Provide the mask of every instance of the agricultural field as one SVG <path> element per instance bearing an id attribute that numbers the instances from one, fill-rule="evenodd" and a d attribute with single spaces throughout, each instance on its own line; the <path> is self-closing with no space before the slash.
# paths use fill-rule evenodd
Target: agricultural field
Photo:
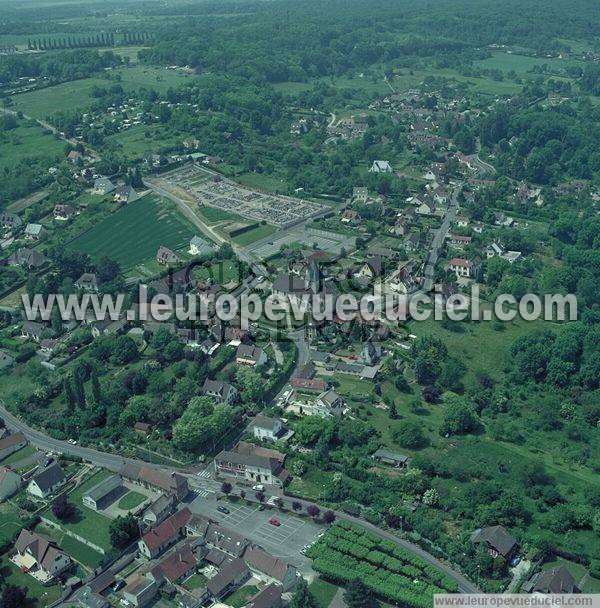
<path id="1" fill-rule="evenodd" d="M 456 592 L 456 584 L 441 572 L 418 557 L 397 545 L 392 541 L 386 540 L 356 524 L 344 521 L 337 521 L 306 553 L 313 561 L 313 567 L 322 577 L 330 582 L 343 585 L 354 579 L 358 578 L 377 595 L 384 600 L 392 602 L 400 602 L 405 606 L 420 608 L 430 607 L 434 593 Z"/>
<path id="2" fill-rule="evenodd" d="M 187 247 L 190 239 L 196 232 L 191 224 L 177 212 L 173 204 L 154 195 L 147 195 L 129 204 L 106 218 L 94 227 L 69 243 L 70 248 L 87 253 L 96 260 L 105 255 L 117 260 L 126 273 L 132 274 L 139 265 L 156 265 L 155 255 L 160 244 L 175 250 Z"/>

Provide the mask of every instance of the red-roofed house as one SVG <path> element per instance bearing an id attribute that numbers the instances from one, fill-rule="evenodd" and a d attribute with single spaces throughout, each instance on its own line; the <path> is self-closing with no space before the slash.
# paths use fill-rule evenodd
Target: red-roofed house
<path id="1" fill-rule="evenodd" d="M 149 558 L 153 558 L 161 554 L 163 551 L 185 535 L 185 528 L 192 516 L 190 511 L 186 506 L 157 526 L 146 533 L 138 543 L 139 550 L 145 556 Z"/>

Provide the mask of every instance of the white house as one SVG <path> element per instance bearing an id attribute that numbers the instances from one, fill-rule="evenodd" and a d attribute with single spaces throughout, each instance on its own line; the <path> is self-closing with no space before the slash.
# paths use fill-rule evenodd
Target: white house
<path id="1" fill-rule="evenodd" d="M 44 498 L 54 493 L 62 487 L 66 483 L 67 479 L 65 474 L 61 467 L 57 464 L 53 464 L 43 469 L 32 477 L 30 482 L 27 488 L 27 492 L 36 497 Z"/>
<path id="2" fill-rule="evenodd" d="M 369 172 L 376 173 L 392 173 L 393 170 L 389 162 L 385 160 L 374 160 Z"/>
<path id="3" fill-rule="evenodd" d="M 268 417 L 263 415 L 256 415 L 251 425 L 252 427 L 254 437 L 262 441 L 276 441 L 281 434 L 283 429 L 283 425 L 280 419 Z"/>

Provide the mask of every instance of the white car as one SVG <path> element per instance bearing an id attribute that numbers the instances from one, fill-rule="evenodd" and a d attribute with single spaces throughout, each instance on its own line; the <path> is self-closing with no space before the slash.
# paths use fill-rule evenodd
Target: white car
<path id="1" fill-rule="evenodd" d="M 264 491 L 264 485 L 261 484 L 257 484 L 252 487 L 253 490 L 258 491 Z"/>

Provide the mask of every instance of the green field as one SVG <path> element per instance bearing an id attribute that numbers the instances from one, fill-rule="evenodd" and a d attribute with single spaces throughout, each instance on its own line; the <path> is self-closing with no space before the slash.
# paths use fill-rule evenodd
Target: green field
<path id="1" fill-rule="evenodd" d="M 72 537 L 55 528 L 48 527 L 42 524 L 37 526 L 35 531 L 54 539 L 58 546 L 70 556 L 75 561 L 92 570 L 98 567 L 101 563 L 104 557 L 103 555 Z"/>
<path id="2" fill-rule="evenodd" d="M 108 137 L 104 141 L 111 150 L 118 150 L 128 157 L 135 158 L 145 157 L 151 154 L 160 153 L 163 148 L 179 144 L 183 140 L 181 136 L 166 128 L 158 128 L 154 126 L 141 125 L 137 125 Z"/>
<path id="3" fill-rule="evenodd" d="M 64 159 L 64 142 L 56 138 L 33 121 L 20 120 L 16 129 L 0 132 L 0 170 L 7 168 L 12 168 L 25 159 L 44 159 L 47 163 L 47 167 Z"/>
<path id="4" fill-rule="evenodd" d="M 246 246 L 258 240 L 269 236 L 277 231 L 277 227 L 266 224 L 264 225 L 260 225 L 244 232 L 232 238 L 233 242 L 241 246 Z"/>
<path id="5" fill-rule="evenodd" d="M 0 503 L 0 543 L 11 540 L 16 533 L 19 532 L 23 525 L 21 517 L 20 517 L 18 508 L 9 502 Z"/>
<path id="6" fill-rule="evenodd" d="M 37 450 L 34 446 L 28 445 L 8 456 L 3 460 L 1 462 L 2 465 L 5 466 L 13 464 L 22 460 L 24 460 L 35 454 Z"/>
<path id="7" fill-rule="evenodd" d="M 212 224 L 224 221 L 245 221 L 239 216 L 215 207 L 204 206 L 198 208 L 197 212 L 207 223 Z"/>
<path id="8" fill-rule="evenodd" d="M 103 220 L 92 229 L 80 235 L 69 244 L 69 248 L 87 253 L 95 260 L 105 255 L 119 262 L 125 271 L 130 271 L 140 264 L 147 263 L 155 263 L 156 250 L 161 245 L 174 249 L 180 249 L 187 246 L 190 239 L 196 232 L 191 224 L 177 212 L 172 203 L 150 194 L 131 203 Z"/>
<path id="9" fill-rule="evenodd" d="M 122 497 L 118 504 L 118 508 L 125 510 L 133 509 L 141 504 L 145 501 L 147 497 L 143 494 L 133 491 L 131 491 Z"/>
<path id="10" fill-rule="evenodd" d="M 478 67 L 492 69 L 499 69 L 506 72 L 512 70 L 519 74 L 531 73 L 532 69 L 536 66 L 547 66 L 552 73 L 574 65 L 581 65 L 582 62 L 575 60 L 553 58 L 535 57 L 500 51 L 494 51 L 491 57 L 474 62 Z"/>
<path id="11" fill-rule="evenodd" d="M 82 505 L 82 497 L 84 493 L 110 475 L 109 471 L 102 470 L 93 475 L 69 495 L 69 501 L 75 506 L 76 512 L 73 518 L 67 522 L 61 522 L 54 516 L 50 508 L 43 512 L 43 516 L 61 526 L 63 529 L 72 531 L 80 536 L 106 550 L 111 548 L 109 529 L 111 521 L 110 519 Z"/>
<path id="12" fill-rule="evenodd" d="M 23 608 L 42 608 L 55 602 L 61 596 L 61 588 L 57 585 L 47 587 L 40 584 L 31 576 L 25 573 L 21 572 L 19 568 L 8 560 L 8 556 L 4 556 L 0 562 L 0 574 L 2 577 L 4 585 L 12 585 L 26 588 L 29 601 Z"/>
<path id="13" fill-rule="evenodd" d="M 336 586 L 320 578 L 316 578 L 309 586 L 309 590 L 316 602 L 317 608 L 328 608 L 339 588 Z"/>

